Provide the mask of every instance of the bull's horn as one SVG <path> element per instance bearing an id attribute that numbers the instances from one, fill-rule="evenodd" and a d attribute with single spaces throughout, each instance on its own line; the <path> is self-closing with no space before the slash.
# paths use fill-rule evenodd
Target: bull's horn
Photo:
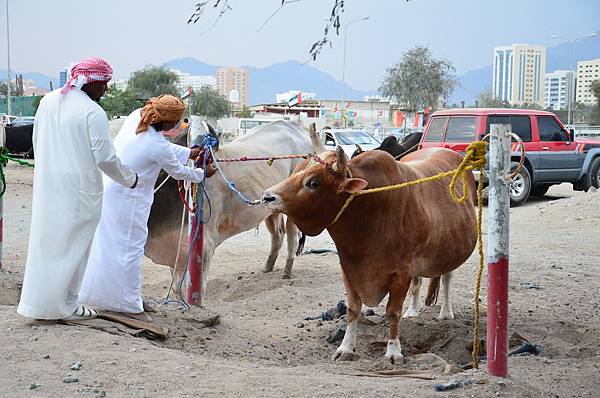
<path id="1" fill-rule="evenodd" d="M 336 161 L 333 166 L 333 170 L 341 174 L 345 174 L 347 165 L 347 159 L 344 151 L 342 147 L 338 145 L 336 148 Z"/>
<path id="2" fill-rule="evenodd" d="M 310 124 L 309 129 L 309 135 L 311 140 L 312 148 L 314 153 L 321 153 L 325 151 L 324 147 L 319 139 L 316 129 L 316 126 L 314 122 Z"/>

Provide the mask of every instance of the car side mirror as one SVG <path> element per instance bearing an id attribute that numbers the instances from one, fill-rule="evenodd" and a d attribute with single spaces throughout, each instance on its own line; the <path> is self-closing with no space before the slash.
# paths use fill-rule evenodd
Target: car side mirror
<path id="1" fill-rule="evenodd" d="M 570 128 L 569 131 L 569 140 L 572 142 L 576 141 L 575 140 L 575 132 L 573 128 Z"/>

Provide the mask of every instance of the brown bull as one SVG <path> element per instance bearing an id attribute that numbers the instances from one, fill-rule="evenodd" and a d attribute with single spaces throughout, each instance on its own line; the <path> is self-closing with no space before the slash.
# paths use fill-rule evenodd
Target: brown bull
<path id="1" fill-rule="evenodd" d="M 433 175 L 457 168 L 463 159 L 460 155 L 447 149 L 425 149 L 408 155 L 398 162 L 387 153 L 380 151 L 365 152 L 348 162 L 342 149 L 338 147 L 336 152 L 324 152 L 320 158 L 331 167 L 309 160 L 299 165 L 293 174 L 285 180 L 265 191 L 263 199 L 272 209 L 286 214 L 305 234 L 315 236 L 326 228 L 337 246 L 342 270 L 342 277 L 348 296 L 348 326 L 342 343 L 335 353 L 333 359 L 354 360 L 357 323 L 363 303 L 372 307 L 377 306 L 388 293 L 387 313 L 389 324 L 389 338 L 385 359 L 393 363 L 400 361 L 402 357 L 399 339 L 399 324 L 403 304 L 412 279 L 416 282 L 413 286 L 412 298 L 415 303 L 420 277 L 443 278 L 444 300 L 440 318 L 453 318 L 448 292 L 451 272 L 464 263 L 471 254 L 476 244 L 476 216 L 474 204 L 475 195 L 468 195 L 466 202 L 461 205 L 454 202 L 449 193 L 450 178 L 395 190 L 359 196 L 354 199 L 336 222 L 332 222 L 350 195 L 362 189 L 392 185 Z M 468 190 L 475 192 L 473 175 L 468 173 Z"/>

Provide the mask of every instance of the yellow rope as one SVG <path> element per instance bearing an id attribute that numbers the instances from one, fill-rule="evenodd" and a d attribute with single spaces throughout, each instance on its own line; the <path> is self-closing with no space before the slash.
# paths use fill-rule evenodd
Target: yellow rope
<path id="1" fill-rule="evenodd" d="M 458 168 L 432 176 L 393 185 L 363 190 L 350 195 L 329 226 L 335 224 L 352 201 L 357 196 L 373 193 L 389 191 L 415 185 L 438 180 L 451 176 L 453 177 L 449 186 L 451 198 L 458 204 L 463 204 L 467 198 L 468 194 L 466 172 L 473 169 L 483 170 L 486 162 L 487 142 L 478 141 L 470 144 L 467 148 L 465 156 Z M 481 280 L 484 268 L 484 262 L 482 228 L 483 190 L 483 175 L 480 175 L 477 190 L 478 207 L 477 218 L 477 231 L 478 243 L 479 265 L 476 281 L 474 296 L 475 315 L 473 337 L 473 349 L 472 353 L 473 361 L 473 367 L 478 369 L 478 359 L 480 347 L 479 339 L 480 331 L 480 310 L 479 301 L 481 284 Z M 462 183 L 462 195 L 458 196 L 456 189 L 459 178 Z"/>

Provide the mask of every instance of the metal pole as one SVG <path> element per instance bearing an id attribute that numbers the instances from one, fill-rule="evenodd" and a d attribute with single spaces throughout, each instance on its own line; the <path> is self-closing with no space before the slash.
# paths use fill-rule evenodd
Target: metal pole
<path id="1" fill-rule="evenodd" d="M 572 93 L 568 90 L 567 94 L 568 96 L 568 127 L 566 128 L 570 129 L 571 127 L 572 120 L 571 111 Z M 569 64 L 574 61 L 573 60 L 573 48 L 574 44 L 577 39 L 576 39 L 570 42 L 570 57 Z M 577 66 L 575 63 L 575 71 L 572 73 L 576 73 L 576 70 Z M 569 88 L 570 89 L 572 85 L 570 84 L 569 83 Z M 568 82 L 571 83 L 571 81 Z"/>
<path id="2" fill-rule="evenodd" d="M 8 70 L 7 93 L 7 114 L 10 116 L 12 113 L 11 98 L 11 74 L 10 53 L 10 49 L 9 26 L 9 2 L 10 1 L 6 0 L 6 21 L 7 43 L 7 64 Z"/>
<path id="3" fill-rule="evenodd" d="M 196 214 L 188 214 L 188 235 L 189 253 L 187 265 L 187 273 L 184 284 L 185 290 L 187 304 L 200 306 L 203 302 L 204 290 L 203 249 L 204 225 L 197 222 Z M 199 136 L 201 123 L 198 116 L 190 116 L 190 124 L 188 138 L 188 145 L 190 145 L 198 140 L 195 139 Z M 188 193 L 188 203 L 192 204 L 192 197 Z M 199 213 L 202 209 L 196 209 Z"/>
<path id="4" fill-rule="evenodd" d="M 3 250 L 3 196 L 0 196 L 0 270 L 2 270 Z M 6 138 L 5 135 L 5 127 L 2 125 L 0 125 L 0 150 L 3 146 Z M 0 192 L 4 191 L 5 186 L 4 185 L 4 181 L 0 180 Z"/>
<path id="5" fill-rule="evenodd" d="M 343 59 L 342 76 L 341 93 L 340 110 L 344 124 L 344 127 L 346 127 L 346 120 L 343 116 L 344 110 L 345 109 L 344 104 L 344 96 L 345 74 L 346 53 L 347 33 L 348 26 L 352 23 L 360 21 L 370 19 L 369 15 L 364 17 L 355 19 L 350 21 L 346 23 L 344 30 L 344 38 Z"/>
<path id="6" fill-rule="evenodd" d="M 488 209 L 488 243 L 487 252 L 488 274 L 487 347 L 487 357 L 488 371 L 491 375 L 503 377 L 508 376 L 508 294 L 509 272 L 509 212 L 510 202 L 509 193 L 510 181 L 506 178 L 510 171 L 510 153 L 511 144 L 510 125 L 493 124 L 491 128 L 489 162 L 490 167 L 489 176 L 490 183 Z"/>

